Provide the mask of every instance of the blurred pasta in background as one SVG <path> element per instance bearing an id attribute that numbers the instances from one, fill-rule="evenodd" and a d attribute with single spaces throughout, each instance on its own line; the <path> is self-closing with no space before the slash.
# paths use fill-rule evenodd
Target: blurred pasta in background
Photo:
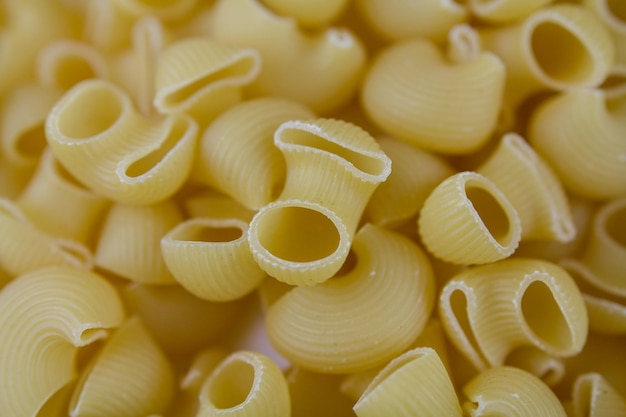
<path id="1" fill-rule="evenodd" d="M 625 417 L 626 405 L 626 2 L 619 0 L 5 0 L 0 3 L 0 416 L 204 417 L 215 416 L 522 416 Z"/>

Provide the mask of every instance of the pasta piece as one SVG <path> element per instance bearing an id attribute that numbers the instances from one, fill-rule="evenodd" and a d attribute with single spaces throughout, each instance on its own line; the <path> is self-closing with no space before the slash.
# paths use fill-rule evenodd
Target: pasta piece
<path id="1" fill-rule="evenodd" d="M 368 115 L 381 129 L 403 140 L 427 150 L 450 154 L 468 153 L 477 149 L 485 143 L 496 126 L 505 82 L 505 67 L 498 57 L 489 52 L 482 52 L 475 32 L 468 26 L 454 27 L 450 34 L 450 56 L 447 60 L 435 44 L 425 39 L 413 39 L 393 44 L 382 52 L 374 61 L 365 78 L 361 98 L 362 105 Z"/>
<path id="2" fill-rule="evenodd" d="M 595 373 L 587 373 L 577 377 L 573 389 L 573 400 L 574 410 L 573 417 L 617 417 L 626 415 L 626 400 L 601 374 Z"/>
<path id="3" fill-rule="evenodd" d="M 187 372 L 180 383 L 180 389 L 187 391 L 192 391 L 196 393 L 201 389 L 201 386 L 208 377 L 213 371 L 228 355 L 227 350 L 220 348 L 208 348 L 196 354 Z"/>
<path id="4" fill-rule="evenodd" d="M 616 51 L 616 62 L 622 65 L 626 65 L 626 10 L 623 3 L 619 0 L 583 0 L 581 3 L 596 16 L 600 19 L 609 30 L 613 39 L 613 43 Z"/>
<path id="5" fill-rule="evenodd" d="M 276 364 L 269 358 L 259 353 L 244 351 L 239 351 L 232 354 L 219 364 L 208 378 L 202 387 L 200 393 L 200 407 L 197 417 L 227 416 L 289 417 L 291 410 L 289 392 L 285 378 Z"/>
<path id="6" fill-rule="evenodd" d="M 454 276 L 442 290 L 439 305 L 439 316 L 450 340 L 478 370 L 503 365 L 507 357 L 514 349 L 524 346 L 533 346 L 550 355 L 557 357 L 568 357 L 578 354 L 583 348 L 588 333 L 588 316 L 581 293 L 573 280 L 565 270 L 554 264 L 544 261 L 529 259 L 509 259 L 492 264 L 474 267 Z"/>
<path id="7" fill-rule="evenodd" d="M 13 203 L 5 199 L 0 199 L 0 270 L 12 277 L 18 276 L 48 266 L 71 266 L 84 269 L 90 269 L 93 264 L 92 255 L 86 247 L 75 241 L 56 238 L 47 235 L 35 227 Z"/>
<path id="8" fill-rule="evenodd" d="M 285 175 L 285 163 L 280 151 L 274 146 L 273 139 L 274 132 L 284 121 L 310 119 L 315 115 L 304 106 L 289 100 L 274 98 L 262 98 L 242 103 L 221 114 L 206 130 L 201 139 L 201 150 L 197 161 L 204 181 L 248 207 L 256 210 L 268 204 L 276 198 L 284 181 Z"/>
<path id="9" fill-rule="evenodd" d="M 287 371 L 286 378 L 289 389 L 292 407 L 292 415 L 300 417 L 316 417 L 321 416 L 344 417 L 355 417 L 352 409 L 354 402 L 340 392 L 339 387 L 341 376 L 337 375 L 330 375 L 311 372 L 298 367 L 294 367 Z"/>
<path id="10" fill-rule="evenodd" d="M 514 207 L 504 194 L 489 180 L 480 174 L 468 171 L 456 174 L 446 179 L 434 189 L 425 202 L 418 221 L 418 231 L 425 246 L 433 255 L 447 262 L 466 265 L 490 263 L 507 257 L 512 254 L 518 245 L 521 234 L 520 219 Z"/>
<path id="11" fill-rule="evenodd" d="M 46 137 L 54 155 L 65 168 L 80 181 L 98 193 L 121 203 L 132 204 L 152 204 L 166 199 L 180 188 L 189 174 L 198 130 L 197 124 L 188 116 L 178 115 L 155 121 L 142 118 L 135 110 L 129 98 L 122 90 L 108 82 L 100 80 L 88 80 L 80 83 L 67 92 L 53 108 L 46 121 Z"/>
<path id="12" fill-rule="evenodd" d="M 37 79 L 42 85 L 62 90 L 68 90 L 76 84 L 84 80 L 94 78 L 108 78 L 109 74 L 109 70 L 108 65 L 101 53 L 93 46 L 88 43 L 84 42 L 67 39 L 63 39 L 50 43 L 39 53 L 37 63 Z"/>
<path id="13" fill-rule="evenodd" d="M 389 227 L 395 227 L 416 216 L 419 212 L 428 196 L 439 183 L 454 173 L 453 169 L 442 159 L 403 142 L 387 137 L 382 137 L 377 140 L 382 149 L 392 162 L 392 171 L 386 181 L 378 186 L 369 200 L 365 210 L 365 215 L 372 223 Z"/>
<path id="14" fill-rule="evenodd" d="M 200 298 L 217 302 L 230 301 L 241 298 L 255 290 L 267 275 L 258 267 L 251 254 L 247 236 L 248 224 L 238 219 L 221 219 L 195 218 L 180 223 L 164 236 L 161 241 L 161 249 L 165 263 L 177 282 L 190 292 Z"/>
<path id="15" fill-rule="evenodd" d="M 554 0 L 526 0 L 522 1 L 518 0 L 470 0 L 467 4 L 474 15 L 487 22 L 500 24 L 513 22 L 526 17 L 532 13 L 551 3 Z"/>
<path id="16" fill-rule="evenodd" d="M 70 416 L 137 416 L 166 411 L 174 395 L 174 378 L 173 371 L 165 355 L 144 326 L 140 319 L 133 317 L 119 327 L 89 364 L 83 373 L 77 384 L 69 406 Z M 122 390 L 120 384 L 124 384 Z"/>
<path id="17" fill-rule="evenodd" d="M 88 0 L 84 6 L 85 10 L 84 37 L 88 42 L 103 50 L 110 51 L 124 47 L 128 45 L 130 37 L 129 35 L 134 22 L 134 17 L 120 8 L 118 1 L 106 0 Z"/>
<path id="18" fill-rule="evenodd" d="M 561 382 L 566 372 L 564 361 L 534 347 L 524 346 L 512 351 L 507 358 L 505 364 L 509 366 L 513 366 L 528 372 L 535 376 L 550 387 L 554 386 Z"/>
<path id="19" fill-rule="evenodd" d="M 390 40 L 398 40 L 419 37 L 425 37 L 435 41 L 443 41 L 449 31 L 454 25 L 468 20 L 469 14 L 466 6 L 461 2 L 453 0 L 424 0 L 417 2 L 409 0 L 396 0 L 392 1 L 374 0 L 357 0 L 356 4 L 362 16 L 377 33 Z"/>
<path id="20" fill-rule="evenodd" d="M 472 417 L 503 415 L 514 417 L 536 416 L 555 417 L 567 417 L 565 411 L 559 400 L 549 387 L 536 377 L 529 373 L 514 367 L 497 367 L 482 372 L 462 389 L 468 400 L 464 405 L 464 410 Z"/>
<path id="21" fill-rule="evenodd" d="M 322 284 L 310 287 L 295 287 L 270 307 L 266 319 L 267 334 L 274 347 L 284 356 L 298 366 L 321 373 L 343 373 L 361 371 L 384 363 L 406 349 L 423 329 L 430 315 L 434 300 L 434 281 L 428 260 L 416 245 L 404 237 L 379 227 L 367 224 L 357 233 L 353 245 L 357 263 L 352 270 L 336 276 Z"/>
<path id="22" fill-rule="evenodd" d="M 241 98 L 241 88 L 255 80 L 261 69 L 261 58 L 256 50 L 248 48 L 237 48 L 211 39 L 198 37 L 181 40 L 170 45 L 162 51 L 158 58 L 156 71 L 154 105 L 161 113 L 167 114 L 186 112 L 194 116 L 200 124 L 210 120 L 229 107 L 237 103 Z"/>
<path id="23" fill-rule="evenodd" d="M 537 153 L 543 157 L 556 173 L 564 185 L 570 192 L 589 198 L 598 200 L 617 198 L 626 194 L 626 164 L 622 156 L 626 153 L 626 143 L 623 139 L 623 133 L 626 128 L 626 117 L 613 113 L 606 103 L 606 99 L 603 92 L 597 89 L 575 89 L 561 94 L 545 101 L 533 114 L 529 127 L 529 139 Z"/>
<path id="24" fill-rule="evenodd" d="M 266 5 L 279 15 L 292 17 L 296 19 L 300 25 L 313 28 L 318 28 L 326 26 L 330 24 L 340 16 L 348 6 L 349 0 L 327 0 L 323 1 L 307 0 L 289 1 L 291 0 L 263 0 Z"/>
<path id="25" fill-rule="evenodd" d="M 268 10 L 258 0 L 221 0 L 216 3 L 212 23 L 212 35 L 219 41 L 242 47 L 256 49 L 260 54 L 263 64 L 260 74 L 248 89 L 252 96 L 278 96 L 297 101 L 312 108 L 316 112 L 327 113 L 342 106 L 353 96 L 358 85 L 365 62 L 365 53 L 364 48 L 356 36 L 346 30 L 328 28 L 317 34 L 309 35 L 299 29 L 294 19 L 276 16 Z"/>
<path id="26" fill-rule="evenodd" d="M 522 230 L 521 239 L 555 240 L 562 242 L 569 242 L 576 236 L 576 231 L 565 193 L 558 179 L 547 164 L 539 158 L 530 146 L 518 134 L 510 133 L 505 135 L 488 160 L 475 170 L 493 182 L 499 190 L 503 192 L 519 214 Z"/>
<path id="27" fill-rule="evenodd" d="M 21 276 L 10 283 L 0 292 L 0 338 L 3 342 L 0 351 L 0 393 L 0 414 L 8 416 L 36 416 L 49 400 L 75 378 L 75 359 L 79 349 L 107 336 L 107 329 L 119 326 L 124 317 L 122 306 L 114 287 L 101 277 L 88 271 L 66 267 L 43 269 Z"/>
<path id="28" fill-rule="evenodd" d="M 3 109 L 0 119 L 0 129 L 1 151 L 7 163 L 26 168 L 32 171 L 40 157 L 46 145 L 46 140 L 43 126 L 48 113 L 60 96 L 60 92 L 55 89 L 43 87 L 36 84 L 23 84 L 11 93 L 5 100 L 3 104 Z"/>
<path id="29" fill-rule="evenodd" d="M 205 189 L 190 196 L 182 202 L 188 217 L 202 217 L 216 219 L 234 218 L 242 220 L 248 223 L 251 221 L 256 211 L 250 210 L 231 198 L 210 189 Z"/>
<path id="30" fill-rule="evenodd" d="M 169 200 L 164 202 L 150 206 L 131 206 L 119 204 L 113 205 L 109 211 L 102 227 L 95 252 L 95 261 L 97 266 L 132 281 L 151 284 L 172 284 L 177 282 L 168 269 L 162 257 L 161 240 L 169 230 L 173 228 L 183 220 L 182 214 L 176 204 Z"/>
<path id="31" fill-rule="evenodd" d="M 424 416 L 439 416 L 462 417 L 462 412 L 454 388 L 443 364 L 433 348 L 418 348 L 400 355 L 389 363 L 377 376 L 353 408 L 358 417 L 370 417 L 385 415 L 391 415 L 399 417 Z"/>
<path id="32" fill-rule="evenodd" d="M 199 299 L 178 285 L 150 285 L 134 283 L 128 283 L 120 287 L 120 293 L 129 314 L 140 316 L 148 329 L 165 351 L 174 356 L 184 357 L 210 345 L 214 345 L 224 339 L 233 326 L 240 321 L 242 314 L 246 312 L 248 307 L 248 300 L 239 300 L 234 302 L 214 303 Z"/>
<path id="33" fill-rule="evenodd" d="M 187 17 L 196 5 L 197 0 L 115 0 L 118 7 L 125 12 L 138 17 L 150 15 L 154 16 L 163 21 L 175 21 Z"/>
<path id="34" fill-rule="evenodd" d="M 615 64 L 609 73 L 604 82 L 599 88 L 603 90 L 606 98 L 610 100 L 613 99 L 623 99 L 626 95 L 626 57 L 623 63 Z"/>
<path id="35" fill-rule="evenodd" d="M 26 216 L 39 229 L 48 234 L 74 240 L 83 243 L 91 243 L 94 237 L 94 233 L 108 206 L 108 201 L 104 198 L 97 195 L 77 182 L 54 158 L 49 149 L 44 152 L 38 168 L 28 185 L 15 201 L 17 205 Z"/>

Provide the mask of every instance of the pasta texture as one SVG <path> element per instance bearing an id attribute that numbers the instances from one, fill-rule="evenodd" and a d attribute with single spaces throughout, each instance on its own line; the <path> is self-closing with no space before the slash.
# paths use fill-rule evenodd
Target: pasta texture
<path id="1" fill-rule="evenodd" d="M 67 267 L 46 268 L 20 276 L 5 287 L 0 294 L 0 337 L 3 342 L 0 352 L 0 389 L 3 394 L 0 398 L 0 414 L 10 416 L 36 416 L 46 403 L 75 378 L 75 358 L 79 349 L 107 336 L 108 329 L 119 326 L 125 317 L 122 306 L 113 286 L 96 274 L 86 271 Z"/>
<path id="2" fill-rule="evenodd" d="M 418 222 L 418 231 L 426 248 L 437 257 L 447 262 L 466 265 L 490 263 L 510 256 L 517 248 L 521 235 L 521 223 L 516 210 L 502 191 L 488 179 L 478 173 L 467 171 L 451 176 L 439 184 L 428 197 L 421 210 Z"/>
<path id="3" fill-rule="evenodd" d="M 201 139 L 201 152 L 197 160 L 203 181 L 233 198 L 245 206 L 257 210 L 273 201 L 280 192 L 286 173 L 284 158 L 274 144 L 273 139 L 274 132 L 284 122 L 291 120 L 305 120 L 314 118 L 314 113 L 301 104 L 289 100 L 274 98 L 261 98 L 242 103 L 221 114 L 204 132 Z"/>
<path id="4" fill-rule="evenodd" d="M 248 223 L 254 218 L 255 211 L 251 210 L 229 197 L 211 189 L 204 189 L 187 197 L 182 203 L 189 217 L 202 217 L 216 219 L 234 218 L 242 220 Z"/>
<path id="5" fill-rule="evenodd" d="M 498 57 L 489 52 L 482 52 L 473 30 L 468 27 L 461 27 L 451 32 L 451 48 L 457 55 L 447 60 L 443 53 L 433 42 L 419 38 L 396 43 L 385 49 L 374 61 L 365 78 L 361 98 L 363 108 L 374 123 L 386 132 L 411 144 L 427 150 L 449 154 L 469 153 L 485 143 L 496 126 L 504 88 L 505 76 L 505 67 Z"/>
<path id="6" fill-rule="evenodd" d="M 519 258 L 504 260 L 493 264 L 473 267 L 456 275 L 446 284 L 441 293 L 439 303 L 439 315 L 449 338 L 459 351 L 479 370 L 503 365 L 509 355 L 514 349 L 525 346 L 533 346 L 555 357 L 567 357 L 575 355 L 581 351 L 586 341 L 588 330 L 588 317 L 582 295 L 571 276 L 561 267 L 546 261 Z"/>
<path id="7" fill-rule="evenodd" d="M 551 3 L 553 0 L 532 0 L 528 1 L 510 0 L 470 0 L 468 3 L 471 12 L 482 20 L 492 23 L 503 23 L 512 22 L 526 17 L 532 13 Z"/>
<path id="8" fill-rule="evenodd" d="M 203 385 L 200 392 L 200 408 L 196 417 L 223 416 L 289 417 L 291 410 L 289 392 L 285 378 L 276 364 L 263 354 L 245 351 L 239 351 L 232 354 L 219 364 Z"/>
<path id="9" fill-rule="evenodd" d="M 331 23 L 339 17 L 345 10 L 348 5 L 348 0 L 326 0 L 322 1 L 310 0 L 304 0 L 295 2 L 288 0 L 265 0 L 264 3 L 279 15 L 287 16 L 295 18 L 302 26 L 315 28 L 318 27 L 323 27 Z"/>
<path id="10" fill-rule="evenodd" d="M 503 136 L 498 146 L 489 159 L 475 170 L 494 183 L 499 190 L 503 192 L 516 210 L 520 218 L 522 234 L 520 239 L 537 240 L 554 240 L 562 242 L 569 242 L 575 237 L 576 231 L 565 192 L 556 175 L 550 168 L 519 135 L 512 133 Z"/>
<path id="11" fill-rule="evenodd" d="M 577 377 L 573 387 L 573 417 L 617 417 L 626 414 L 626 400 L 601 374 L 595 373 L 587 373 Z"/>
<path id="12" fill-rule="evenodd" d="M 428 260 L 416 245 L 404 237 L 368 223 L 357 233 L 353 245 L 355 264 L 352 269 L 316 286 L 293 288 L 274 303 L 268 310 L 266 324 L 268 337 L 277 350 L 293 363 L 303 368 L 323 373 L 344 373 L 360 371 L 382 364 L 406 349 L 424 328 L 434 303 L 434 281 Z"/>
<path id="13" fill-rule="evenodd" d="M 193 294 L 200 298 L 217 302 L 231 301 L 245 296 L 257 288 L 266 276 L 265 272 L 258 267 L 252 256 L 248 242 L 248 224 L 238 219 L 222 219 L 194 218 L 181 223 L 165 235 L 161 241 L 161 249 L 165 263 L 177 282 Z"/>
<path id="14" fill-rule="evenodd" d="M 543 157 L 552 168 L 567 189 L 571 192 L 592 199 L 602 200 L 620 197 L 626 194 L 626 166 L 621 155 L 626 154 L 626 143 L 623 139 L 623 132 L 626 127 L 626 114 L 613 114 L 602 91 L 595 89 L 574 89 L 549 99 L 537 108 L 533 114 L 529 129 L 529 138 L 537 153 Z"/>
<path id="15" fill-rule="evenodd" d="M 376 377 L 355 405 L 354 410 L 358 417 L 371 417 L 383 415 L 392 415 L 400 417 L 407 417 L 419 415 L 460 417 L 463 415 L 452 383 L 443 364 L 435 350 L 431 348 L 419 348 L 409 351 L 392 360 Z"/>
<path id="16" fill-rule="evenodd" d="M 131 204 L 152 204 L 166 199 L 180 188 L 189 175 L 198 128 L 196 123 L 189 116 L 179 115 L 152 122 L 139 115 L 125 92 L 108 82 L 100 80 L 89 80 L 78 84 L 67 92 L 55 106 L 47 117 L 46 132 L 48 143 L 56 158 L 75 178 L 101 195 L 122 203 Z"/>

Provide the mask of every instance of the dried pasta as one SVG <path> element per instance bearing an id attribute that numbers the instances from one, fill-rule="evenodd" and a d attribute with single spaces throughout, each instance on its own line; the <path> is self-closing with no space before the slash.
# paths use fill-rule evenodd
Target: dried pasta
<path id="1" fill-rule="evenodd" d="M 309 0 L 292 1 L 288 0 L 264 0 L 265 4 L 279 15 L 292 17 L 296 19 L 298 23 L 306 27 L 324 27 L 331 23 L 335 20 L 344 12 L 348 5 L 348 0 L 325 0 L 323 1 Z"/>
<path id="2" fill-rule="evenodd" d="M 583 374 L 576 378 L 573 389 L 573 417 L 618 417 L 626 414 L 626 400 L 601 374 L 595 373 Z"/>

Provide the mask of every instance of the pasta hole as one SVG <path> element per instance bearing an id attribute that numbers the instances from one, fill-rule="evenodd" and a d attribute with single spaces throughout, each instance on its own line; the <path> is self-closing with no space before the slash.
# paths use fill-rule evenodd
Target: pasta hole
<path id="1" fill-rule="evenodd" d="M 467 198 L 471 203 L 474 209 L 481 220 L 490 233 L 499 244 L 506 247 L 510 242 L 511 237 L 509 220 L 507 215 L 500 203 L 490 192 L 481 187 L 472 185 L 468 182 L 465 188 Z"/>
<path id="2" fill-rule="evenodd" d="M 403 367 L 413 361 L 421 358 L 425 356 L 425 353 L 417 352 L 411 355 L 403 355 L 397 358 L 391 363 L 388 364 L 381 373 L 377 376 L 376 380 L 369 385 L 367 389 L 370 392 L 374 390 L 380 383 L 384 381 L 390 376 Z"/>
<path id="3" fill-rule="evenodd" d="M 482 362 L 484 359 L 473 331 L 471 327 L 469 317 L 467 313 L 467 299 L 465 294 L 459 290 L 455 290 L 450 294 L 450 298 L 449 300 L 452 312 L 469 343 L 471 348 Z"/>
<path id="4" fill-rule="evenodd" d="M 79 82 L 91 78 L 95 78 L 95 72 L 90 63 L 81 57 L 68 55 L 59 60 L 56 69 L 56 81 L 58 86 L 65 90 L 70 88 Z"/>
<path id="5" fill-rule="evenodd" d="M 626 206 L 624 206 L 615 211 L 608 216 L 605 224 L 605 228 L 607 233 L 610 238 L 625 249 L 626 249 Z"/>
<path id="6" fill-rule="evenodd" d="M 383 161 L 352 150 L 336 143 L 332 142 L 317 135 L 300 129 L 290 129 L 283 134 L 283 142 L 291 144 L 304 146 L 336 155 L 346 160 L 357 169 L 367 174 L 375 176 L 380 175 L 385 169 L 385 165 Z"/>
<path id="7" fill-rule="evenodd" d="M 212 382 L 208 393 L 210 402 L 218 409 L 226 409 L 234 407 L 245 402 L 253 387 L 254 381 L 254 369 L 251 364 L 238 360 L 230 363 L 224 368 L 219 373 Z"/>
<path id="8" fill-rule="evenodd" d="M 167 154 L 174 148 L 187 131 L 189 124 L 185 119 L 177 118 L 173 123 L 165 139 L 158 148 L 134 162 L 127 168 L 126 173 L 127 177 L 138 177 L 145 174 L 151 170 L 162 161 Z"/>
<path id="9" fill-rule="evenodd" d="M 179 236 L 184 239 L 182 240 L 205 242 L 231 242 L 239 239 L 242 235 L 242 230 L 236 227 L 220 227 L 198 226 L 190 229 L 186 231 L 183 236 Z"/>
<path id="10" fill-rule="evenodd" d="M 115 92 L 105 88 L 100 88 L 92 90 L 91 94 L 84 94 L 80 95 L 65 106 L 59 117 L 58 127 L 63 135 L 71 139 L 83 139 L 92 137 L 102 133 L 111 127 L 121 116 L 123 108 L 120 98 Z"/>
<path id="11" fill-rule="evenodd" d="M 556 81 L 571 83 L 585 83 L 592 71 L 594 61 L 579 38 L 560 25 L 550 22 L 546 22 L 538 25 L 534 30 L 531 37 L 531 47 L 535 62 L 544 74 Z"/>
<path id="12" fill-rule="evenodd" d="M 284 260 L 294 262 L 310 262 L 325 258 L 335 252 L 339 245 L 340 239 L 339 233 L 336 227 L 330 219 L 320 212 L 304 207 L 279 207 L 265 213 L 259 224 L 258 231 L 258 238 L 261 245 L 273 255 Z"/>
<path id="13" fill-rule="evenodd" d="M 529 328 L 539 339 L 556 348 L 561 349 L 567 348 L 571 343 L 571 336 L 567 322 L 550 288 L 543 281 L 533 281 L 527 288 L 522 297 L 521 304 L 522 313 L 525 321 Z"/>
<path id="14" fill-rule="evenodd" d="M 43 124 L 36 127 L 27 131 L 19 137 L 16 146 L 19 153 L 28 157 L 34 158 L 40 156 L 47 144 Z"/>
<path id="15" fill-rule="evenodd" d="M 623 0 L 606 0 L 606 4 L 608 9 L 613 16 L 624 24 L 626 24 L 626 2 Z"/>
<path id="16" fill-rule="evenodd" d="M 577 415 L 584 416 L 592 416 L 591 408 L 592 410 L 593 393 L 593 389 L 591 381 L 585 377 L 576 387 L 576 392 L 574 398 L 576 402 L 575 407 L 578 412 Z"/>

